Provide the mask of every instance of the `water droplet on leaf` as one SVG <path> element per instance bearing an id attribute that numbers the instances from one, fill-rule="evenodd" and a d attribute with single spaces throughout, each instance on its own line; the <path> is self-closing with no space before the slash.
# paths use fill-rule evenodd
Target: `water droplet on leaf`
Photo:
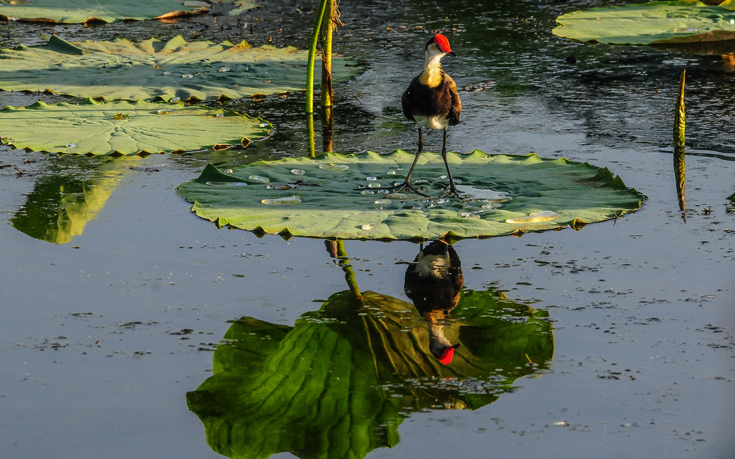
<path id="1" fill-rule="evenodd" d="M 293 196 L 284 197 L 280 198 L 266 199 L 261 200 L 261 203 L 267 205 L 293 205 L 301 203 L 301 200 L 299 196 L 295 195 Z"/>
<path id="2" fill-rule="evenodd" d="M 304 170 L 296 169 L 292 169 L 290 172 L 295 175 L 304 175 L 305 173 L 305 171 Z"/>
<path id="3" fill-rule="evenodd" d="M 323 170 L 334 171 L 342 172 L 348 170 L 349 166 L 341 164 L 337 164 L 329 163 L 327 164 L 321 164 L 320 163 L 319 168 Z"/>
<path id="4" fill-rule="evenodd" d="M 523 217 L 507 219 L 506 223 L 516 224 L 523 223 L 533 223 L 549 221 L 556 219 L 561 215 L 554 211 L 541 211 L 532 213 L 527 216 Z"/>

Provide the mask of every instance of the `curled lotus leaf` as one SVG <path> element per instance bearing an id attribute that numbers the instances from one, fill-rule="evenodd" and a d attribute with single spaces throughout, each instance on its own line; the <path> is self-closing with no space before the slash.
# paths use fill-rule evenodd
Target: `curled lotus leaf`
<path id="1" fill-rule="evenodd" d="M 412 193 L 393 193 L 378 189 L 402 181 L 415 156 L 399 150 L 385 155 L 370 152 L 352 155 L 326 154 L 317 158 L 291 158 L 253 163 L 225 172 L 209 164 L 197 179 L 179 186 L 178 193 L 194 204 L 192 210 L 199 216 L 221 225 L 273 234 L 346 239 L 435 239 L 441 237 L 489 237 L 568 227 L 578 228 L 586 224 L 615 218 L 639 208 L 644 196 L 627 186 L 607 169 L 561 159 L 543 159 L 535 155 L 490 155 L 478 150 L 466 155 L 450 153 L 448 157 L 453 175 L 467 192 L 460 199 L 440 197 L 448 182 L 440 153 L 426 153 L 421 156 L 413 177 L 415 185 L 425 188 L 431 199 Z M 534 218 L 540 211 L 554 218 Z M 264 177 L 270 180 L 266 183 L 251 177 Z M 493 200 L 491 190 L 500 194 Z"/>
<path id="2" fill-rule="evenodd" d="M 35 103 L 26 107 L 6 107 L 0 111 L 0 140 L 17 148 L 57 153 L 104 155 L 123 155 L 191 151 L 223 144 L 232 145 L 246 144 L 245 140 L 268 136 L 271 125 L 263 120 L 235 113 L 201 106 L 187 106 L 182 103 L 147 102 L 143 101 L 132 102 L 120 101 L 104 103 L 89 99 L 81 104 L 60 103 L 56 104 Z"/>
<path id="3" fill-rule="evenodd" d="M 136 0 L 43 0 L 19 1 L 1 0 L 0 5 L 0 17 L 16 19 L 31 22 L 41 22 L 64 23 L 117 22 L 128 20 L 163 19 L 206 13 L 210 9 L 197 4 L 188 7 L 187 2 L 179 0 L 158 0 L 154 1 Z"/>
<path id="4" fill-rule="evenodd" d="M 726 0 L 717 6 L 711 6 L 699 1 L 692 0 L 658 1 L 639 4 L 594 8 L 565 14 L 557 18 L 559 25 L 552 32 L 559 36 L 585 42 L 596 42 L 610 44 L 662 44 L 722 41 L 735 39 L 735 0 Z"/>
<path id="5" fill-rule="evenodd" d="M 46 91 L 59 94 L 82 97 L 103 98 L 107 100 L 173 99 L 201 101 L 214 98 L 229 99 L 249 97 L 257 94 L 268 95 L 301 90 L 305 88 L 307 52 L 292 47 L 278 48 L 268 45 L 253 48 L 245 42 L 234 44 L 230 42 L 215 43 L 210 41 L 188 42 L 180 36 L 164 42 L 154 38 L 134 43 L 129 40 L 68 42 L 53 35 L 44 45 L 0 50 L 0 89 L 8 91 Z M 333 63 L 333 81 L 339 82 L 345 81 L 360 71 L 360 66 L 349 66 L 349 61 L 343 58 L 336 58 Z"/>

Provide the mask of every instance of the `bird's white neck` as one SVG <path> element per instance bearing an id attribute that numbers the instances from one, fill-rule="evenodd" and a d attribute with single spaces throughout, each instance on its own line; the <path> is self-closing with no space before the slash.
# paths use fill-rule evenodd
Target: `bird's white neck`
<path id="1" fill-rule="evenodd" d="M 445 53 L 433 51 L 431 48 L 426 50 L 424 68 L 419 78 L 419 80 L 422 84 L 431 88 L 439 86 L 443 80 L 443 72 L 441 64 L 441 60 L 445 55 Z"/>

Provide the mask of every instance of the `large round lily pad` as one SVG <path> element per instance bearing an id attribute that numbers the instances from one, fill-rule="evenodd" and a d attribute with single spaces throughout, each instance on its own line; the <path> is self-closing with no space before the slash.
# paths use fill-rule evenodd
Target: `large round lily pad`
<path id="1" fill-rule="evenodd" d="M 557 18 L 559 25 L 552 32 L 559 36 L 585 42 L 595 42 L 611 44 L 650 44 L 683 43 L 729 40 L 735 39 L 735 0 L 726 0 L 718 6 L 709 6 L 699 1 L 682 0 L 678 1 L 663 1 L 598 8 L 568 13 Z"/>
<path id="2" fill-rule="evenodd" d="M 389 186 L 402 181 L 414 158 L 413 154 L 399 150 L 387 155 L 368 153 L 353 155 L 326 154 L 317 158 L 295 158 L 253 163 L 226 173 L 209 164 L 199 178 L 178 187 L 179 195 L 194 203 L 193 211 L 203 218 L 242 229 L 275 234 L 346 239 L 432 239 L 447 235 L 461 238 L 506 235 L 522 232 L 545 230 L 607 220 L 639 208 L 644 196 L 624 184 L 608 170 L 564 159 L 548 160 L 537 156 L 489 155 L 478 150 L 466 155 L 450 153 L 449 158 L 454 178 L 460 180 L 466 198 L 427 199 L 418 195 L 386 194 L 375 190 L 375 186 Z M 426 153 L 421 156 L 413 178 L 416 184 L 426 187 L 426 194 L 440 196 L 447 182 L 441 154 Z"/>
<path id="3" fill-rule="evenodd" d="M 265 95 L 302 90 L 305 86 L 308 51 L 300 51 L 292 47 L 278 48 L 271 46 L 252 47 L 245 42 L 235 45 L 229 42 L 215 43 L 210 41 L 188 42 L 179 36 L 164 43 L 154 38 L 136 43 L 123 39 L 108 42 L 67 42 L 53 35 L 45 45 L 29 47 L 23 46 L 0 50 L 0 89 L 11 91 L 49 91 L 60 94 L 83 97 L 129 100 L 157 98 L 167 100 L 173 98 L 202 100 L 222 97 L 234 99 L 259 94 Z M 338 82 L 345 81 L 359 72 L 361 67 L 347 66 L 348 60 L 339 57 L 333 61 L 333 81 Z"/>
<path id="4" fill-rule="evenodd" d="M 116 22 L 126 20 L 163 19 L 203 13 L 208 11 L 202 2 L 188 2 L 180 0 L 158 0 L 154 1 L 140 0 L 45 0 L 20 1 L 0 0 L 0 17 L 19 19 L 27 21 L 68 23 L 82 23 L 92 20 L 108 22 Z"/>
<path id="5" fill-rule="evenodd" d="M 123 101 L 101 103 L 89 99 L 81 104 L 60 103 L 48 105 L 41 101 L 25 107 L 6 106 L 0 113 L 0 141 L 19 148 L 56 153 L 105 155 L 116 154 L 126 155 L 135 154 L 190 151 L 221 145 L 237 145 L 268 135 L 271 125 L 262 120 L 233 112 L 199 106 L 186 106 L 182 103 L 127 102 Z"/>

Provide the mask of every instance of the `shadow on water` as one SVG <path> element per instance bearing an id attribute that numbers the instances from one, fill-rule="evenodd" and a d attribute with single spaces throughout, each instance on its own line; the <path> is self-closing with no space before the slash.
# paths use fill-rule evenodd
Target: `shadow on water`
<path id="1" fill-rule="evenodd" d="M 364 457 L 375 448 L 395 446 L 399 441 L 398 426 L 413 413 L 447 409 L 478 409 L 496 401 L 521 376 L 538 374 L 549 368 L 554 352 L 554 338 L 548 313 L 508 299 L 494 287 L 484 291 L 462 291 L 461 261 L 453 248 L 440 241 L 423 248 L 405 272 L 405 291 L 414 304 L 372 291 L 361 292 L 342 243 L 326 241 L 328 250 L 343 268 L 349 289 L 332 295 L 318 311 L 306 313 L 292 326 L 277 325 L 246 316 L 233 322 L 214 354 L 214 374 L 195 391 L 187 393 L 188 406 L 204 423 L 208 444 L 218 453 L 234 457 L 267 457 L 287 450 L 299 457 Z"/>

